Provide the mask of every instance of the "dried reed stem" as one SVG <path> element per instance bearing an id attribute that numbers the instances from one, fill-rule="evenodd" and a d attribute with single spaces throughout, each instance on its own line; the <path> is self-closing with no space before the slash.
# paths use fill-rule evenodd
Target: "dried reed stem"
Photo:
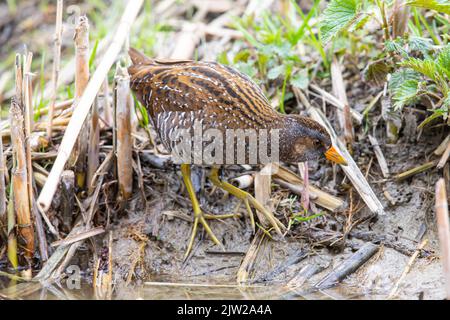
<path id="1" fill-rule="evenodd" d="M 311 105 L 306 97 L 301 90 L 294 88 L 294 92 L 297 97 L 306 108 L 309 115 L 315 120 L 325 127 L 330 135 L 335 146 L 347 162 L 349 166 L 340 166 L 346 175 L 350 180 L 361 197 L 372 212 L 382 215 L 385 214 L 383 206 L 375 194 L 357 165 L 347 150 L 345 146 L 336 136 L 336 134 L 330 123 L 322 113 Z"/>
<path id="2" fill-rule="evenodd" d="M 60 175 L 64 169 L 65 164 L 71 152 L 86 117 L 101 85 L 106 77 L 109 70 L 116 59 L 129 32 L 132 23 L 135 19 L 142 5 L 143 0 L 129 1 L 116 31 L 113 40 L 95 72 L 91 78 L 75 110 L 63 137 L 58 154 L 48 178 L 42 190 L 38 200 L 39 205 L 43 207 L 44 210 L 48 210 L 59 182 Z"/>
<path id="3" fill-rule="evenodd" d="M 99 102 L 98 96 L 94 103 L 92 111 L 89 132 L 88 154 L 87 167 L 87 177 L 88 193 L 91 194 L 95 188 L 92 183 L 94 175 L 99 165 L 99 148 L 100 138 L 99 115 L 99 110 L 98 106 Z"/>
<path id="4" fill-rule="evenodd" d="M 445 181 L 442 177 L 436 184 L 436 204 L 435 204 L 438 229 L 438 233 L 440 242 L 441 252 L 441 258 L 443 266 L 443 272 L 445 280 L 446 299 L 450 301 L 450 225 L 449 220 L 448 205 L 447 194 L 445 185 Z"/>
<path id="5" fill-rule="evenodd" d="M 115 81 L 115 114 L 116 136 L 115 140 L 116 144 L 117 170 L 120 196 L 126 200 L 131 196 L 132 190 L 132 152 L 131 119 L 131 113 L 128 104 L 130 93 L 130 78 L 126 69 L 118 66 L 116 70 Z"/>
<path id="6" fill-rule="evenodd" d="M 25 150 L 24 121 L 23 112 L 15 97 L 13 97 L 11 104 L 10 113 L 12 140 L 11 139 L 15 163 L 15 167 L 12 173 L 14 196 L 14 204 L 19 232 L 24 242 L 25 254 L 27 258 L 31 259 L 34 253 L 34 232 L 31 219 L 30 206 L 30 202 L 28 190 L 27 159 Z"/>
<path id="7" fill-rule="evenodd" d="M 75 52 L 75 89 L 74 102 L 75 110 L 78 106 L 77 105 L 88 83 L 90 74 L 89 73 L 89 23 L 86 16 L 80 16 L 77 23 L 74 36 Z M 88 141 L 89 128 L 88 123 L 84 123 L 75 144 L 68 162 L 68 167 L 73 168 L 76 178 L 76 182 L 79 188 L 84 188 L 86 179 L 86 165 L 88 144 L 85 142 Z"/>
<path id="8" fill-rule="evenodd" d="M 0 137 L 0 226 L 5 226 L 6 220 L 6 213 L 7 209 L 6 198 L 5 172 L 7 171 L 6 163 L 3 152 L 3 140 L 1 136 Z M 0 122 L 1 120 L 1 114 L 0 116 Z"/>
<path id="9" fill-rule="evenodd" d="M 101 89 L 99 94 L 97 98 L 99 103 L 99 111 L 101 111 L 103 115 L 103 119 L 107 125 L 107 126 L 112 127 L 114 122 L 113 117 L 113 113 L 112 106 L 109 99 L 110 93 L 108 78 L 104 78 L 106 79 L 103 81 Z"/>
<path id="10" fill-rule="evenodd" d="M 272 178 L 270 174 L 263 174 L 259 171 L 255 176 L 254 181 L 255 197 L 258 202 L 267 209 L 271 214 L 273 211 L 273 206 L 271 202 L 271 182 Z M 270 223 L 263 213 L 262 213 L 257 210 L 256 212 L 258 219 L 262 225 L 262 226 L 266 227 L 270 225 Z M 270 167 L 270 164 L 266 165 Z"/>
<path id="11" fill-rule="evenodd" d="M 48 248 L 46 236 L 43 225 L 42 218 L 37 209 L 35 202 L 34 185 L 35 187 L 32 160 L 32 155 L 31 140 L 33 129 L 33 112 L 32 99 L 33 95 L 32 90 L 32 79 L 31 66 L 33 54 L 30 52 L 26 55 L 25 60 L 23 74 L 23 95 L 22 99 L 24 107 L 25 119 L 24 118 L 25 130 L 25 138 L 26 146 L 25 144 L 27 167 L 27 181 L 29 202 L 31 215 L 33 216 L 35 223 L 39 249 L 41 260 L 45 262 L 48 258 Z"/>
<path id="12" fill-rule="evenodd" d="M 58 80 L 60 68 L 61 48 L 62 26 L 63 4 L 63 0 L 57 0 L 56 22 L 54 44 L 54 56 L 52 74 L 52 92 L 51 99 L 49 107 L 49 125 L 47 131 L 48 140 L 52 142 L 52 124 L 54 113 L 54 109 L 56 101 L 57 95 Z"/>
<path id="13" fill-rule="evenodd" d="M 341 65 L 334 55 L 331 65 L 331 70 L 332 86 L 334 95 L 343 103 L 344 107 L 342 110 L 337 110 L 337 113 L 341 129 L 344 133 L 343 136 L 345 141 L 347 145 L 352 145 L 354 138 L 354 133 L 353 126 L 351 120 L 350 109 L 349 104 L 346 93 L 345 85 L 342 74 Z"/>
<path id="14" fill-rule="evenodd" d="M 389 171 L 388 167 L 387 162 L 382 151 L 377 139 L 374 137 L 370 135 L 368 135 L 369 140 L 373 147 L 374 151 L 376 157 L 381 170 L 384 178 L 388 178 L 389 176 Z"/>
<path id="15" fill-rule="evenodd" d="M 14 200 L 13 185 L 13 181 L 11 181 L 11 186 L 9 196 L 9 201 L 7 211 L 8 212 L 7 219 L 7 232 L 8 238 L 7 253 L 8 259 L 14 269 L 18 268 L 17 242 L 17 240 L 15 232 L 16 222 L 14 208 Z"/>

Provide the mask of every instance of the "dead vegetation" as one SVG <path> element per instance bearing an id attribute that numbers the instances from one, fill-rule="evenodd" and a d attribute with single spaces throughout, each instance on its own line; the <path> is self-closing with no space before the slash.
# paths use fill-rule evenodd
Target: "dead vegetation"
<path id="1" fill-rule="evenodd" d="M 448 189 L 450 144 L 446 119 L 433 116 L 444 101 L 431 82 L 444 86 L 438 79 L 427 80 L 425 94 L 402 113 L 393 113 L 391 104 L 396 101 L 387 89 L 389 80 L 382 75 L 366 81 L 363 71 L 377 45 L 373 43 L 357 45 L 352 37 L 350 53 L 342 49 L 334 51 L 316 39 L 319 1 L 304 2 L 297 17 L 292 0 L 186 1 L 131 1 L 112 16 L 112 28 L 99 37 L 101 9 L 108 10 L 106 5 L 81 5 L 69 40 L 63 38 L 69 28 L 65 11 L 73 2 L 60 0 L 33 15 L 30 11 L 38 2 L 25 1 L 0 24 L 0 43 L 14 51 L 13 65 L 1 65 L 0 94 L 2 109 L 0 152 L 0 259 L 2 296 L 10 298 L 35 296 L 42 281 L 57 298 L 80 298 L 81 294 L 52 286 L 70 276 L 70 266 L 78 266 L 95 299 L 138 297 L 128 288 L 145 284 L 147 298 L 198 297 L 190 287 L 204 287 L 204 296 L 251 298 L 400 298 L 416 297 L 422 289 L 405 285 L 409 281 L 424 282 L 428 275 L 434 285 L 425 298 L 443 297 L 442 274 L 449 285 Z M 133 98 L 129 88 L 127 47 L 131 44 L 158 58 L 216 60 L 236 66 L 260 82 L 275 107 L 285 112 L 306 114 L 326 127 L 349 167 L 332 167 L 324 162 L 264 167 L 232 166 L 223 174 L 234 184 L 249 191 L 270 210 L 284 234 L 282 238 L 267 228 L 266 217 L 258 212 L 255 224 L 246 222 L 247 208 L 231 197 L 217 190 L 204 179 L 207 168 L 193 170 L 193 186 L 200 195 L 202 210 L 213 215 L 225 214 L 233 217 L 225 222 L 214 222 L 226 251 L 220 252 L 204 236 L 186 262 L 182 259 L 192 223 L 191 208 L 173 164 L 152 128 L 147 114 Z M 271 12 L 304 33 L 304 38 L 289 49 L 289 55 L 271 48 L 269 54 L 281 58 L 276 63 L 267 57 L 249 30 L 258 31 L 268 38 L 278 36 L 274 22 L 266 17 Z M 410 11 L 399 10 L 397 0 L 393 7 L 384 8 L 380 21 L 383 28 L 374 33 L 375 38 L 389 41 L 404 33 Z M 50 59 L 39 52 L 40 47 L 21 35 L 42 25 L 46 25 L 47 44 L 54 47 Z M 343 294 L 328 288 L 342 281 Z M 27 52 L 20 51 L 17 40 L 27 43 Z M 23 22 L 23 11 L 31 17 L 28 25 Z M 271 295 L 260 288 L 273 285 Z M 433 33 L 439 34 L 449 28 L 444 25 Z M 427 13 L 422 15 L 425 21 L 435 18 Z M 10 53 L 1 48 L 0 54 L 5 57 Z M 448 39 L 441 39 L 439 50 Z M 290 56 L 302 57 L 301 63 Z"/>

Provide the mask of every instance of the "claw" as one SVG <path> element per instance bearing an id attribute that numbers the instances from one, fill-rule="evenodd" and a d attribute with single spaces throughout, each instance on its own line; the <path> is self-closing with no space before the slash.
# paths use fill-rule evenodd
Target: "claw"
<path id="1" fill-rule="evenodd" d="M 182 164 L 181 167 L 182 176 L 191 200 L 193 206 L 194 216 L 194 220 L 193 227 L 191 235 L 186 252 L 185 251 L 184 261 L 188 257 L 192 249 L 193 245 L 197 232 L 199 222 L 203 227 L 209 236 L 214 243 L 224 249 L 223 245 L 220 242 L 214 234 L 207 222 L 198 202 L 192 183 L 190 173 L 191 173 L 189 164 Z"/>
<path id="2" fill-rule="evenodd" d="M 218 174 L 218 168 L 213 168 L 209 177 L 212 183 L 218 187 L 232 194 L 243 201 L 245 204 L 250 217 L 251 222 L 252 226 L 253 232 L 255 232 L 255 223 L 252 209 L 251 209 L 250 205 L 263 214 L 268 220 L 273 228 L 281 235 L 283 235 L 281 229 L 285 229 L 285 226 L 277 219 L 273 215 L 251 195 L 247 192 L 240 189 L 229 183 L 220 180 Z"/>

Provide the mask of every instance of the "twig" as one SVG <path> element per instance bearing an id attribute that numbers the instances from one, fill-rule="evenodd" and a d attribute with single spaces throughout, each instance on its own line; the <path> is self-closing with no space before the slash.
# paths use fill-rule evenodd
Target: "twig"
<path id="1" fill-rule="evenodd" d="M 116 136 L 115 140 L 117 161 L 117 169 L 119 190 L 122 199 L 127 200 L 131 195 L 133 182 L 132 159 L 132 151 L 131 122 L 131 114 L 130 109 L 128 106 L 128 101 L 130 94 L 130 88 L 129 84 L 130 78 L 126 69 L 119 66 L 117 66 L 115 78 L 115 114 Z"/>
<path id="2" fill-rule="evenodd" d="M 321 289 L 325 289 L 330 287 L 338 283 L 344 279 L 344 278 L 353 273 L 357 270 L 377 252 L 380 246 L 369 243 L 365 243 L 360 249 L 334 269 L 316 284 L 314 287 Z"/>
<path id="3" fill-rule="evenodd" d="M 12 141 L 13 151 L 15 162 L 15 167 L 12 174 L 14 197 L 14 205 L 17 218 L 17 222 L 19 226 L 19 232 L 25 243 L 26 254 L 27 259 L 31 259 L 34 253 L 34 230 L 31 219 L 30 206 L 30 202 L 28 190 L 27 159 L 26 159 L 24 129 L 24 120 L 22 110 L 18 102 L 13 97 L 11 104 L 10 113 L 11 119 Z"/>
<path id="4" fill-rule="evenodd" d="M 329 103 L 333 105 L 341 110 L 344 110 L 345 106 L 345 104 L 343 103 L 337 98 L 331 94 L 324 90 L 318 86 L 311 83 L 309 87 L 318 93 L 321 94 L 324 99 Z M 355 110 L 350 108 L 350 112 L 352 116 L 357 122 L 359 124 L 363 123 L 362 122 L 363 117 L 360 113 Z"/>
<path id="5" fill-rule="evenodd" d="M 430 169 L 436 165 L 437 161 L 436 160 L 434 161 L 430 161 L 417 167 L 411 169 L 399 174 L 395 176 L 395 178 L 397 181 L 401 181 L 410 177 L 417 174 L 421 173 Z"/>
<path id="6" fill-rule="evenodd" d="M 51 97 L 49 113 L 49 125 L 47 131 L 48 140 L 52 142 L 52 130 L 54 111 L 57 96 L 58 80 L 60 68 L 61 47 L 62 27 L 63 1 L 64 0 L 57 0 L 56 22 L 54 44 L 54 56 L 52 74 L 52 81 L 53 89 Z"/>
<path id="7" fill-rule="evenodd" d="M 391 299 L 397 294 L 400 284 L 409 272 L 414 262 L 419 255 L 421 250 L 425 247 L 428 242 L 428 239 L 424 239 L 419 245 L 414 253 L 410 258 L 405 268 L 400 277 L 396 282 L 387 298 L 387 299 Z"/>
<path id="8" fill-rule="evenodd" d="M 353 127 L 350 116 L 350 110 L 349 103 L 347 97 L 344 80 L 342 75 L 341 66 L 334 55 L 331 65 L 331 75 L 333 92 L 336 97 L 344 104 L 344 108 L 338 111 L 337 113 L 341 129 L 344 133 L 344 139 L 347 145 L 352 145 L 354 138 L 354 132 Z"/>
<path id="9" fill-rule="evenodd" d="M 230 182 L 231 183 L 237 187 L 241 189 L 245 189 L 250 187 L 253 184 L 254 180 L 254 176 L 250 174 L 247 174 L 231 179 Z"/>
<path id="10" fill-rule="evenodd" d="M 376 157 L 381 170 L 384 178 L 388 178 L 389 176 L 389 171 L 386 160 L 382 151 L 376 138 L 370 135 L 368 135 L 369 140 L 373 147 L 374 151 Z"/>
<path id="11" fill-rule="evenodd" d="M 55 247 L 63 245 L 69 245 L 82 240 L 101 234 L 105 232 L 104 228 L 102 227 L 97 227 L 77 234 L 73 236 L 69 236 L 62 240 L 60 240 L 56 241 L 51 244 L 52 247 Z"/>
<path id="12" fill-rule="evenodd" d="M 94 105 L 92 110 L 90 126 L 89 131 L 88 159 L 87 164 L 87 178 L 88 194 L 92 194 L 94 187 L 92 184 L 93 178 L 95 173 L 98 168 L 99 164 L 100 135 L 99 118 L 98 98 L 94 100 Z"/>
<path id="13" fill-rule="evenodd" d="M 67 233 L 72 228 L 72 224 L 76 191 L 75 186 L 75 173 L 71 170 L 64 170 L 61 176 L 60 187 L 60 204 L 59 209 L 62 222 L 62 225 L 64 228 Z"/>
<path id="14" fill-rule="evenodd" d="M 7 209 L 6 200 L 6 190 L 5 177 L 5 173 L 7 170 L 6 164 L 3 152 L 3 140 L 1 136 L 0 137 L 0 223 L 1 225 L 5 225 L 6 221 L 6 213 Z M 1 114 L 0 116 L 0 122 L 1 120 Z"/>
<path id="15" fill-rule="evenodd" d="M 275 179 L 273 180 L 281 186 L 290 190 L 294 193 L 300 195 L 302 194 L 304 187 L 303 180 L 291 171 L 283 167 L 278 167 L 274 174 Z M 335 211 L 343 207 L 344 201 L 325 192 L 312 185 L 309 185 L 309 196 L 311 201 L 322 207 L 331 211 Z"/>
<path id="16" fill-rule="evenodd" d="M 438 156 L 441 156 L 445 151 L 450 143 L 450 135 L 447 135 L 447 136 L 440 144 L 433 153 Z"/>
<path id="17" fill-rule="evenodd" d="M 381 215 L 384 215 L 384 208 L 380 201 L 375 194 L 362 173 L 342 142 L 338 139 L 331 125 L 324 115 L 320 111 L 315 108 L 313 108 L 301 90 L 293 88 L 295 94 L 305 107 L 310 116 L 326 128 L 332 139 L 333 143 L 348 164 L 348 166 L 340 166 L 346 175 L 350 180 L 359 194 L 371 211 Z"/>
<path id="18" fill-rule="evenodd" d="M 443 268 L 443 272 L 445 280 L 446 299 L 450 301 L 450 225 L 449 220 L 448 205 L 447 194 L 445 185 L 445 181 L 442 177 L 436 184 L 436 205 L 435 203 L 438 232 L 440 242 L 441 252 L 441 257 Z"/>
<path id="19" fill-rule="evenodd" d="M 258 229 L 242 262 L 237 273 L 237 284 L 243 284 L 247 282 L 249 278 L 251 270 L 253 267 L 256 258 L 263 241 L 265 238 L 265 234 L 259 229 Z"/>
<path id="20" fill-rule="evenodd" d="M 450 143 L 448 143 L 447 146 L 438 163 L 437 166 L 438 169 L 442 169 L 447 162 L 450 155 Z"/>
<path id="21" fill-rule="evenodd" d="M 32 155 L 31 140 L 33 129 L 33 114 L 32 99 L 33 95 L 32 90 L 32 79 L 31 66 L 33 54 L 30 51 L 25 57 L 23 76 L 23 95 L 22 99 L 24 106 L 24 113 L 25 117 L 24 122 L 25 132 L 25 140 L 26 144 L 25 146 L 27 166 L 27 181 L 30 212 L 34 219 L 38 241 L 39 250 L 42 262 L 48 260 L 48 248 L 46 236 L 42 222 L 42 218 L 37 209 L 34 191 L 35 186 L 32 163 Z"/>
<path id="22" fill-rule="evenodd" d="M 117 57 L 128 34 L 132 23 L 135 19 L 142 5 L 143 0 L 135 0 L 128 3 L 114 36 L 113 40 L 95 72 L 89 82 L 73 114 L 63 137 L 58 154 L 48 178 L 38 198 L 38 203 L 44 210 L 48 210 L 58 185 L 60 176 L 64 168 L 66 162 L 70 154 L 87 115 L 98 91 L 109 70 Z"/>
<path id="23" fill-rule="evenodd" d="M 255 197 L 258 202 L 267 209 L 271 214 L 273 211 L 273 204 L 270 202 L 271 198 L 271 174 L 263 174 L 259 171 L 255 176 L 254 181 Z M 257 209 L 256 213 L 261 224 L 265 227 L 269 226 L 270 224 L 268 220 L 263 213 L 260 213 Z M 265 169 L 261 170 L 262 171 Z"/>
<path id="24" fill-rule="evenodd" d="M 74 101 L 75 109 L 78 108 L 78 104 L 88 83 L 89 79 L 89 23 L 86 16 L 80 16 L 75 29 L 74 39 L 75 47 L 75 90 Z M 87 120 L 83 125 L 72 151 L 71 155 L 68 161 L 68 166 L 74 169 L 77 184 L 79 188 L 84 188 L 86 177 L 86 159 L 88 147 L 87 140 L 88 142 L 89 126 Z"/>

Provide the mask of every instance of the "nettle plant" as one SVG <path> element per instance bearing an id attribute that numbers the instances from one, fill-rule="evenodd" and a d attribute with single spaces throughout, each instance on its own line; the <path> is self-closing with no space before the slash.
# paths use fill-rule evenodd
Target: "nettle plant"
<path id="1" fill-rule="evenodd" d="M 391 121 L 392 118 L 400 118 L 402 109 L 420 103 L 425 105 L 432 114 L 420 125 L 422 126 L 436 118 L 442 117 L 448 120 L 449 94 L 449 49 L 448 45 L 450 26 L 449 18 L 450 10 L 450 1 L 446 0 L 335 0 L 325 1 L 315 0 L 307 13 L 298 6 L 298 1 L 291 0 L 291 11 L 277 14 L 268 11 L 260 17 L 245 16 L 236 20 L 234 27 L 244 34 L 244 42 L 234 56 L 228 51 L 219 56 L 219 62 L 233 65 L 264 85 L 269 94 L 278 98 L 280 111 L 285 113 L 285 101 L 292 97 L 292 93 L 286 88 L 293 86 L 302 89 L 307 88 L 310 82 L 322 78 L 330 78 L 329 69 L 332 56 L 350 53 L 355 56 L 366 56 L 368 67 L 363 71 L 367 80 L 387 87 L 388 105 L 385 118 L 388 124 L 388 137 L 395 141 L 402 121 Z"/>
<path id="2" fill-rule="evenodd" d="M 352 34 L 358 31 L 367 34 L 365 26 L 370 22 L 377 22 L 383 34 L 384 45 L 374 61 L 370 62 L 365 71 L 366 79 L 371 80 L 378 84 L 386 82 L 391 102 L 391 113 L 400 113 L 403 108 L 418 103 L 426 105 L 431 114 L 420 124 L 419 129 L 435 118 L 443 117 L 447 121 L 450 102 L 449 90 L 450 72 L 450 49 L 448 32 L 450 27 L 450 0 L 417 0 L 385 1 L 377 0 L 373 1 L 355 0 L 332 0 L 322 14 L 320 22 L 321 41 L 325 45 L 338 39 Z M 394 128 L 387 135 L 394 133 L 394 141 L 399 130 Z"/>
<path id="3" fill-rule="evenodd" d="M 242 49 L 237 52 L 232 59 L 229 59 L 230 53 L 224 52 L 219 57 L 219 62 L 226 64 L 232 64 L 240 70 L 264 85 L 268 89 L 273 86 L 278 89 L 279 106 L 280 112 L 285 113 L 285 101 L 292 97 L 292 93 L 286 91 L 288 86 L 293 86 L 304 89 L 309 85 L 311 62 L 315 60 L 314 54 L 328 67 L 329 63 L 324 49 L 316 33 L 313 29 L 314 21 L 318 17 L 320 0 L 315 0 L 308 13 L 304 13 L 295 1 L 290 1 L 294 10 L 284 14 L 274 14 L 270 12 L 265 12 L 257 18 L 253 16 L 245 16 L 235 20 L 234 27 L 244 35 L 245 42 Z M 306 50 L 312 51 L 305 54 Z"/>

